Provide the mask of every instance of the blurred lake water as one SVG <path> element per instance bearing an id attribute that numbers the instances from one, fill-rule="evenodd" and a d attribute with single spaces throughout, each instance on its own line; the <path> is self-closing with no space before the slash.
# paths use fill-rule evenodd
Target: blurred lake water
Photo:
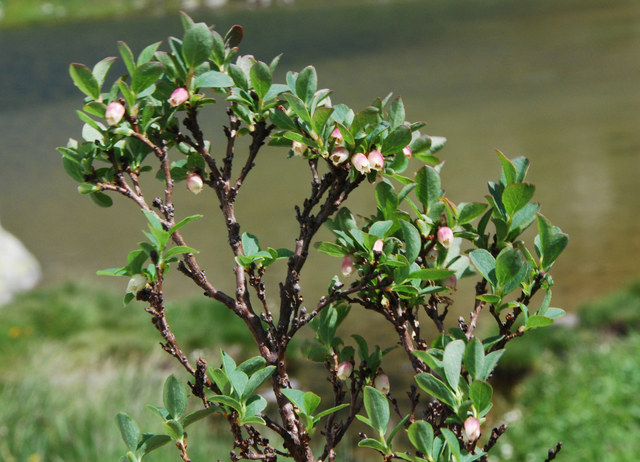
<path id="1" fill-rule="evenodd" d="M 536 199 L 542 203 L 542 212 L 571 236 L 570 245 L 552 272 L 557 283 L 554 305 L 574 309 L 581 301 L 613 289 L 639 275 L 640 237 L 640 3 L 632 0 L 604 1 L 499 0 L 485 1 L 442 0 L 400 1 L 303 3 L 262 9 L 234 8 L 193 12 L 194 19 L 214 23 L 222 34 L 234 23 L 245 26 L 245 38 L 240 51 L 266 61 L 283 51 L 279 76 L 287 69 L 299 70 L 311 63 L 317 67 L 320 86 L 334 89 L 333 103 L 343 102 L 359 109 L 391 91 L 404 97 L 408 120 L 426 120 L 426 133 L 445 136 L 450 140 L 440 155 L 446 161 L 442 181 L 448 196 L 456 202 L 479 200 L 486 194 L 486 181 L 496 179 L 500 170 L 494 148 L 512 157 L 525 154 L 532 162 L 529 179 L 537 185 Z M 73 111 L 81 106 L 82 95 L 70 82 L 67 71 L 70 61 L 92 65 L 103 57 L 117 55 L 116 40 L 126 40 L 136 53 L 150 43 L 183 34 L 178 16 L 125 19 L 0 31 L 0 215 L 4 227 L 19 237 L 41 262 L 46 283 L 72 278 L 87 279 L 124 288 L 127 281 L 95 277 L 95 270 L 124 264 L 128 252 L 142 239 L 143 216 L 122 198 L 110 209 L 99 209 L 87 197 L 76 194 L 76 184 L 64 173 L 56 147 L 64 145 L 69 137 L 80 138 L 81 123 Z M 301 163 L 286 159 L 285 151 L 265 150 L 239 199 L 241 229 L 258 235 L 263 245 L 292 248 L 295 230 L 293 207 L 308 192 L 308 179 Z M 200 250 L 208 274 L 223 289 L 231 287 L 230 255 L 212 192 L 194 198 L 183 191 L 176 197 L 180 217 L 205 210 L 206 218 L 193 223 L 185 234 L 191 245 Z M 311 304 L 339 268 L 339 260 L 315 255 L 309 263 L 314 275 L 304 274 Z M 173 299 L 196 291 L 175 271 L 170 277 L 168 293 Z M 354 196 L 349 205 L 353 211 L 368 215 L 374 208 L 371 190 Z M 213 124 L 223 119 L 212 115 L 209 139 L 222 143 L 222 134 Z M 459 312 L 467 313 L 473 302 L 467 299 Z"/>

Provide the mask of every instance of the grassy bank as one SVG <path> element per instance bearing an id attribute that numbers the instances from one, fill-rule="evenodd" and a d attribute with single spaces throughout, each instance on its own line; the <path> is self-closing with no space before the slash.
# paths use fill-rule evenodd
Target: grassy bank
<path id="1" fill-rule="evenodd" d="M 179 368 L 158 346 L 159 339 L 140 303 L 123 308 L 120 294 L 76 284 L 64 284 L 36 290 L 0 310 L 0 460 L 10 462 L 117 460 L 125 451 L 114 419 L 118 411 L 126 411 L 138 421 L 143 431 L 162 431 L 160 423 L 144 406 L 162 403 L 162 383 L 171 372 L 186 380 Z M 640 333 L 640 283 L 582 307 L 577 328 L 557 327 L 536 331 L 514 342 L 495 378 L 496 391 L 501 395 L 499 407 L 508 410 L 504 416 L 494 411 L 495 422 L 507 421 L 509 429 L 498 444 L 500 457 L 492 460 L 543 462 L 548 448 L 563 440 L 564 447 L 556 460 L 567 462 L 593 460 L 612 462 L 636 460 L 640 445 L 632 435 L 640 434 L 640 405 L 635 397 L 640 386 Z M 236 318 L 220 306 L 197 299 L 167 305 L 168 319 L 187 353 L 194 359 L 201 351 L 212 361 L 218 361 L 217 348 L 222 347 L 239 357 L 256 354 L 248 347 L 252 343 Z M 230 443 L 226 426 L 216 415 L 201 425 L 194 425 L 190 432 L 189 452 L 193 460 L 227 460 Z M 156 453 L 150 461 L 173 461 L 178 456 L 169 445 Z M 349 451 L 344 460 L 357 461 L 361 454 Z"/>

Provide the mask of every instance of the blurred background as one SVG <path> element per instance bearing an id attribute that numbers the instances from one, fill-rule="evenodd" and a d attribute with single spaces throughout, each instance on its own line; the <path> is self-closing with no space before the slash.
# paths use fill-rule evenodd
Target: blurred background
<path id="1" fill-rule="evenodd" d="M 640 449 L 628 438 L 640 429 L 640 407 L 632 397 L 640 382 L 640 341 L 634 332 L 640 321 L 640 287 L 634 284 L 640 252 L 640 4 L 633 0 L 522 0 L 518 1 L 408 0 L 154 1 L 2 0 L 0 6 L 0 221 L 39 261 L 42 277 L 39 288 L 0 307 L 0 461 L 112 460 L 124 452 L 113 418 L 120 409 L 153 427 L 144 403 L 159 404 L 161 382 L 178 368 L 157 352 L 158 339 L 140 305 L 122 309 L 120 299 L 127 280 L 94 276 L 97 269 L 120 266 L 142 237 L 143 217 L 133 206 L 119 199 L 111 209 L 101 209 L 76 192 L 76 184 L 65 174 L 55 148 L 80 135 L 81 125 L 75 114 L 83 99 L 68 77 L 69 62 L 92 64 L 107 56 L 117 56 L 116 41 L 125 40 L 137 55 L 147 44 L 183 34 L 177 10 L 184 9 L 196 20 L 214 24 L 222 35 L 232 24 L 243 24 L 246 33 L 240 52 L 267 62 L 282 52 L 278 75 L 313 64 L 317 68 L 320 86 L 333 89 L 332 100 L 359 109 L 391 91 L 404 99 L 408 120 L 428 122 L 424 132 L 449 138 L 440 156 L 444 160 L 443 185 L 453 202 L 482 200 L 487 181 L 498 179 L 497 148 L 510 157 L 524 155 L 532 161 L 528 180 L 536 184 L 536 196 L 546 216 L 570 235 L 570 244 L 552 271 L 556 284 L 553 304 L 572 312 L 571 322 L 521 339 L 495 380 L 503 401 L 492 414 L 495 424 L 507 420 L 511 427 L 497 451 L 504 460 L 544 460 L 546 449 L 563 439 L 565 447 L 556 460 L 632 461 Z M 242 230 L 257 234 L 264 246 L 292 248 L 294 234 L 293 207 L 306 193 L 309 181 L 283 151 L 266 149 L 239 203 Z M 228 345 L 242 335 L 234 321 L 197 301 L 198 290 L 173 272 L 166 292 L 176 307 L 170 314 L 193 355 L 217 342 Z M 214 202 L 204 206 L 205 218 L 189 226 L 188 243 L 201 251 L 207 274 L 223 288 L 232 286 L 231 256 L 222 234 Z M 307 300 L 317 299 L 339 267 L 339 260 L 314 255 L 304 280 Z M 194 461 L 227 456 L 226 435 L 221 428 L 216 440 L 193 438 Z M 176 198 L 182 217 L 198 212 L 212 195 L 194 198 L 183 192 Z M 374 211 L 373 195 L 366 192 L 354 196 L 348 207 L 365 215 Z M 455 315 L 467 315 L 472 303 L 462 283 Z M 214 107 L 208 134 L 215 147 L 222 119 Z M 389 345 L 393 342 L 392 332 L 376 332 L 376 319 L 363 326 Z M 210 319 L 213 326 L 194 331 L 188 316 Z M 355 450 L 343 460 L 367 460 L 366 450 Z M 392 371 L 392 383 L 406 383 L 400 369 Z M 176 460 L 169 448 L 153 460 Z M 250 349 L 235 348 L 236 355 L 254 354 Z M 314 377 L 314 370 L 300 370 L 301 377 Z M 124 71 L 115 66 L 112 79 Z"/>

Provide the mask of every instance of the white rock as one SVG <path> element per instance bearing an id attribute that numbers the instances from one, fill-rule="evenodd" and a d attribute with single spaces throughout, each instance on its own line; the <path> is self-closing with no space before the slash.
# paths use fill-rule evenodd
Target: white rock
<path id="1" fill-rule="evenodd" d="M 8 303 L 13 297 L 15 293 L 33 288 L 41 278 L 41 271 L 40 266 L 35 258 L 24 246 L 17 238 L 5 230 L 0 225 L 0 305 Z"/>

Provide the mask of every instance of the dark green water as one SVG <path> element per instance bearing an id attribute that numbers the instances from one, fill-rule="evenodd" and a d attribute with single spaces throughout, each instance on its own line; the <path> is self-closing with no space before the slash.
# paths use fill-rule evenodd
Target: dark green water
<path id="1" fill-rule="evenodd" d="M 446 136 L 444 183 L 448 196 L 456 202 L 478 200 L 486 193 L 486 181 L 498 175 L 495 147 L 510 156 L 527 155 L 532 161 L 529 179 L 535 183 L 543 213 L 572 236 L 570 246 L 554 270 L 556 304 L 571 309 L 584 300 L 639 276 L 640 237 L 640 3 L 633 1 L 450 1 L 418 1 L 326 3 L 321 6 L 301 5 L 265 10 L 234 10 L 194 14 L 196 19 L 216 23 L 222 32 L 235 22 L 245 25 L 246 38 L 241 51 L 266 60 L 283 51 L 280 70 L 297 69 L 315 63 L 323 86 L 335 89 L 333 100 L 361 108 L 390 91 L 403 95 L 409 120 L 427 120 L 429 133 Z M 76 185 L 65 175 L 54 147 L 65 144 L 68 137 L 79 137 L 81 124 L 73 112 L 81 104 L 81 95 L 71 84 L 66 71 L 70 61 L 92 64 L 105 56 L 117 54 L 116 40 L 126 40 L 137 53 L 146 44 L 182 33 L 178 18 L 151 18 L 0 31 L 0 219 L 4 227 L 20 237 L 43 263 L 46 283 L 74 277 L 112 283 L 94 275 L 96 269 L 120 265 L 141 238 L 142 216 L 122 199 L 110 210 L 99 209 L 75 191 Z M 291 211 L 308 189 L 302 166 L 286 160 L 284 152 L 266 150 L 240 201 L 243 230 L 257 234 L 265 245 L 293 247 L 294 224 Z M 217 220 L 217 206 L 212 202 L 205 205 L 206 220 L 193 224 L 186 237 L 203 252 L 204 267 L 221 288 L 231 287 L 230 256 Z M 339 268 L 338 260 L 315 258 L 309 263 L 318 271 L 306 279 L 312 299 Z M 196 213 L 213 194 L 194 197 L 178 196 L 179 214 Z M 369 214 L 373 202 L 371 194 L 358 194 L 350 207 Z M 192 290 L 174 274 L 169 286 L 183 294 Z M 222 138 L 218 132 L 211 132 L 214 144 Z"/>

